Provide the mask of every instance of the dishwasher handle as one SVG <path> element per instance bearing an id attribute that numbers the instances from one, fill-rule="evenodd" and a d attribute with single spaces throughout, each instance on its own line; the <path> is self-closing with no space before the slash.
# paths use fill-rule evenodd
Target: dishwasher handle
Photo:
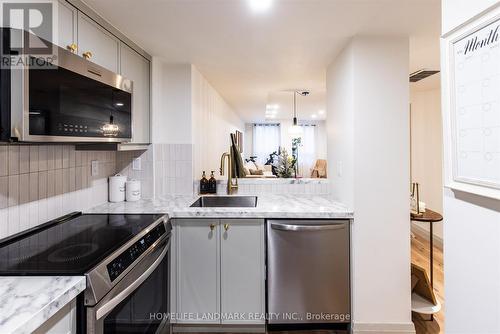
<path id="1" fill-rule="evenodd" d="M 273 222 L 272 222 L 270 225 L 272 229 L 284 231 L 300 232 L 305 231 L 313 231 L 334 230 L 338 230 L 343 229 L 347 226 L 345 223 L 335 224 L 310 225 L 309 224 L 305 225 L 286 224 Z"/>

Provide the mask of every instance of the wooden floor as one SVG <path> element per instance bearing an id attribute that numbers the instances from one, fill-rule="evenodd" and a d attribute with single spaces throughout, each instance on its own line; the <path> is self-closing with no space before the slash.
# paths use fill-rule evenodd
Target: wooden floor
<path id="1" fill-rule="evenodd" d="M 417 334 L 436 334 L 445 332 L 444 313 L 445 302 L 444 299 L 444 281 L 443 258 L 443 252 L 441 248 L 436 247 L 434 242 L 434 289 L 436 297 L 442 306 L 440 312 L 434 315 L 434 321 L 425 321 L 420 315 L 413 313 L 413 319 Z M 415 234 L 411 242 L 411 249 L 412 263 L 420 266 L 428 270 L 429 266 L 429 253 L 430 249 L 429 242 L 425 239 L 417 234 Z M 426 315 L 424 319 L 429 319 Z"/>

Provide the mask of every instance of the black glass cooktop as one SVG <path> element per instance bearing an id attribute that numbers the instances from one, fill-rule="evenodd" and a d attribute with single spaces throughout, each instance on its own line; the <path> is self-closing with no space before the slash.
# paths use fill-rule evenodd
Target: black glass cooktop
<path id="1" fill-rule="evenodd" d="M 163 215 L 145 214 L 81 214 L 63 222 L 53 223 L 36 230 L 15 237 L 0 244 L 0 275 L 59 275 L 84 274 L 129 240 L 160 218 Z"/>

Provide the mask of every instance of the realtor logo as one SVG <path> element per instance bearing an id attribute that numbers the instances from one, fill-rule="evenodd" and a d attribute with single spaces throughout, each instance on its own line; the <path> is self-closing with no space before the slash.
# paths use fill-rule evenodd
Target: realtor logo
<path id="1" fill-rule="evenodd" d="M 35 56 L 46 61 L 54 59 L 54 48 L 51 41 L 57 41 L 56 29 L 57 27 L 57 8 L 55 8 L 57 1 L 43 0 L 22 1 L 18 0 L 0 0 L 0 26 L 6 28 L 11 28 L 8 33 L 4 33 L 4 39 L 2 42 L 2 66 L 14 66 L 23 64 L 26 65 Z"/>

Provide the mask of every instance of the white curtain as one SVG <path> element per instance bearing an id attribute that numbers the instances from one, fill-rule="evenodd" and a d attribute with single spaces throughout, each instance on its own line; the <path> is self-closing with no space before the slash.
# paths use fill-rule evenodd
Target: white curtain
<path id="1" fill-rule="evenodd" d="M 269 157 L 269 155 L 275 151 L 278 151 L 280 144 L 280 128 L 279 124 L 254 124 L 253 131 L 253 156 L 257 156 L 256 160 L 263 165 Z"/>
<path id="2" fill-rule="evenodd" d="M 315 125 L 306 125 L 302 125 L 303 133 L 302 137 L 301 144 L 298 149 L 299 175 L 306 177 L 310 177 L 311 169 L 315 163 L 316 157 L 316 146 Z"/>

